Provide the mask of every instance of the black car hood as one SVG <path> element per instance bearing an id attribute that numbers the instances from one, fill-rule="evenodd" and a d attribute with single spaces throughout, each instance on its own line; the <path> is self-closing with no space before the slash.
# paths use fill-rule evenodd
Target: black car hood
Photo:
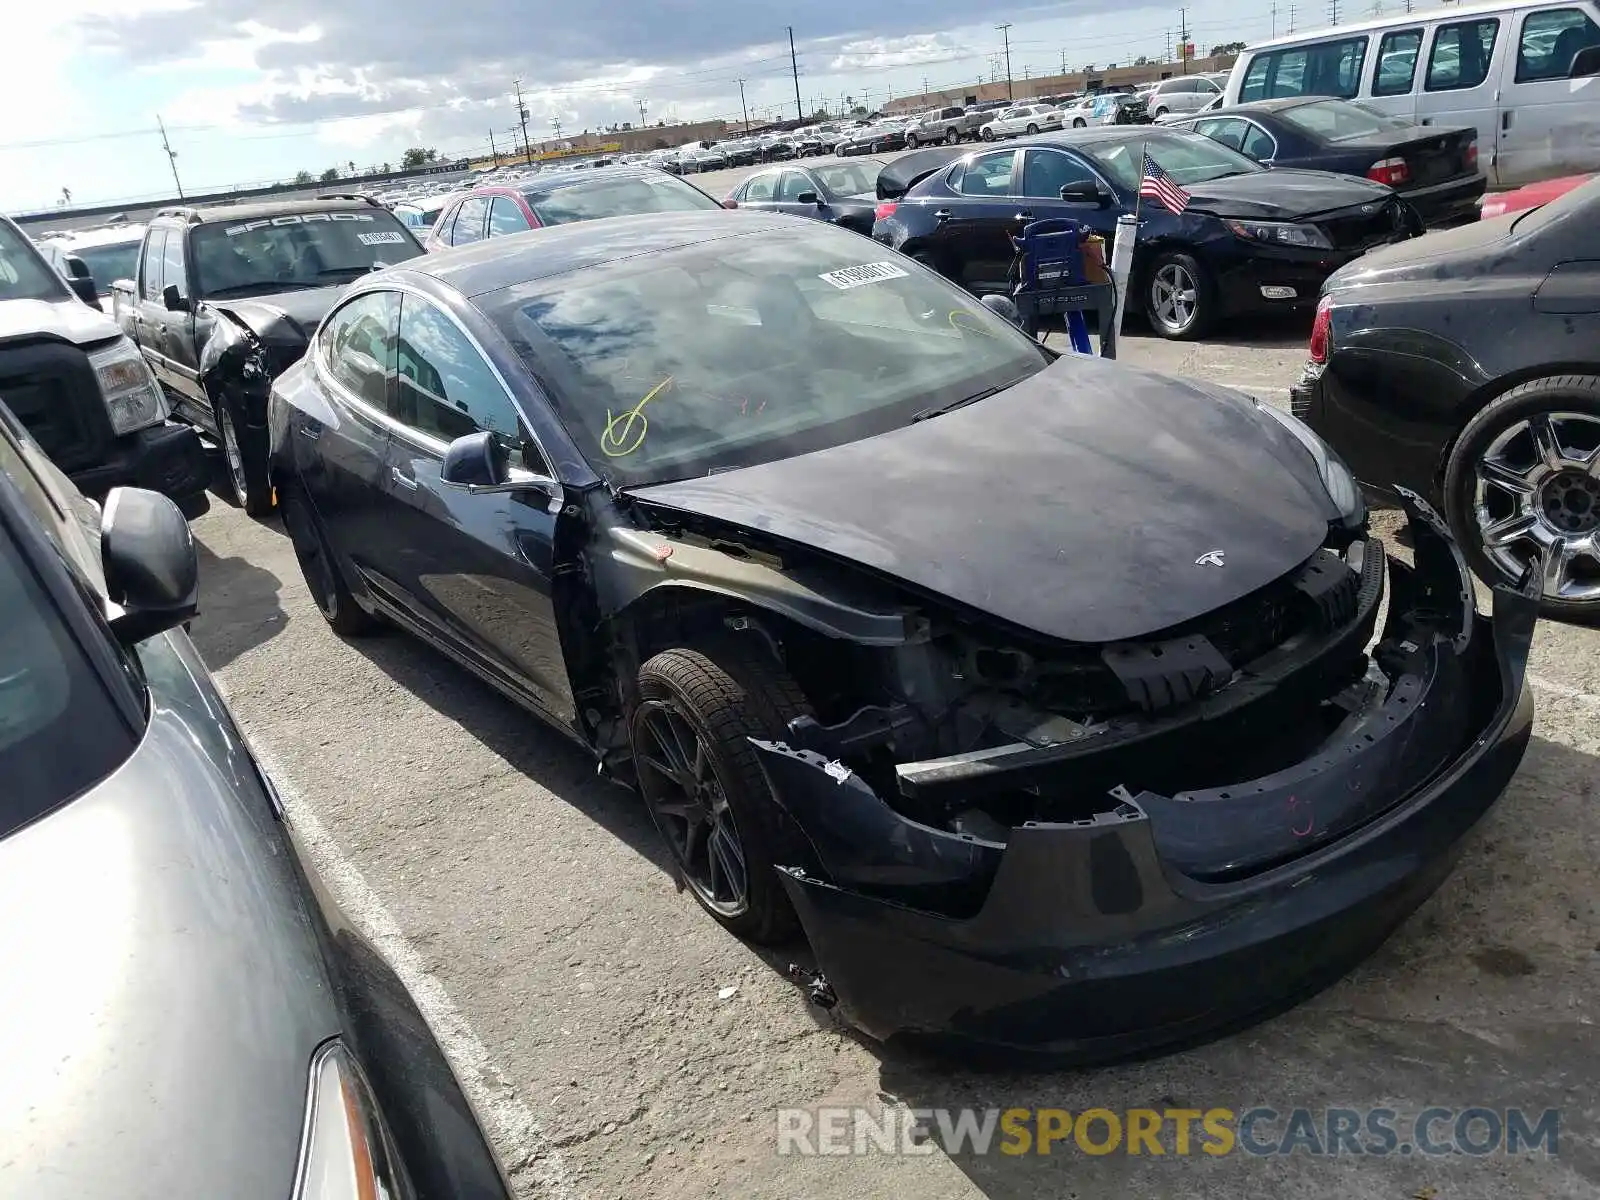
<path id="1" fill-rule="evenodd" d="M 1070 354 L 1045 371 L 985 401 L 884 434 L 786 460 L 631 491 L 642 502 L 752 530 L 819 551 L 1036 635 L 1075 642 L 1113 642 L 1167 629 L 1242 597 L 1300 565 L 1323 542 L 1334 512 L 1309 455 L 1244 396 Z M 1225 566 L 1196 564 L 1215 549 Z"/>
<path id="2" fill-rule="evenodd" d="M 184 696 L 163 695 L 157 676 L 181 681 L 202 668 L 191 647 L 186 670 L 168 639 L 154 639 L 139 648 L 152 677 L 153 713 L 140 747 L 117 772 L 87 793 L 0 841 L 0 1013 L 0 1126 L 5 1194 L 37 1200 L 226 1196 L 234 1200 L 281 1200 L 291 1192 L 303 1123 L 311 1057 L 319 1043 L 339 1031 L 338 1016 L 293 860 L 266 798 L 217 749 L 217 713 L 191 685 Z"/>
<path id="3" fill-rule="evenodd" d="M 206 302 L 212 307 L 233 315 L 264 341 L 275 345 L 292 344 L 304 345 L 321 320 L 333 306 L 347 285 L 346 281 L 332 286 L 237 298 L 222 297 Z"/>
<path id="4" fill-rule="evenodd" d="M 1283 169 L 1249 172 L 1185 186 L 1191 197 L 1190 206 L 1223 217 L 1250 218 L 1277 220 L 1302 220 L 1327 212 L 1375 202 L 1386 202 L 1394 195 L 1390 188 L 1369 180 L 1324 172 Z"/>

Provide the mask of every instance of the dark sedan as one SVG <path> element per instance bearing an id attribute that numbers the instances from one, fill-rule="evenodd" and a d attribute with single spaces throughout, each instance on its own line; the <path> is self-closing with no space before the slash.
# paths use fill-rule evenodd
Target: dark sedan
<path id="1" fill-rule="evenodd" d="M 1169 123 L 1165 128 L 1190 129 L 1217 141 L 1266 166 L 1320 170 L 1362 176 L 1392 187 L 1431 225 L 1475 219 L 1488 180 L 1479 169 L 1476 127 L 1425 126 L 1383 115 L 1360 104 L 1339 99 L 1298 97 L 1254 102 Z"/>
<path id="2" fill-rule="evenodd" d="M 868 159 L 858 163 L 820 165 L 812 167 L 793 166 L 762 171 L 751 176 L 734 189 L 724 201 L 724 207 L 779 211 L 834 223 L 864 234 L 871 234 L 877 203 L 875 182 L 884 163 Z"/>
<path id="3" fill-rule="evenodd" d="M 1152 127 L 1135 130 L 1105 128 L 1048 135 L 994 150 L 973 153 L 920 181 L 897 201 L 882 205 L 873 236 L 976 292 L 1009 292 L 1013 276 L 1014 239 L 1031 220 L 1064 217 L 1089 225 L 1111 244 L 1118 214 L 1138 211 L 1141 219 L 1129 296 L 1163 337 L 1197 339 L 1221 320 L 1249 313 L 1311 306 L 1329 273 L 1370 248 L 1419 233 L 1415 217 L 1387 186 L 1330 173 L 1266 169 L 1238 153 L 1200 135 Z M 1191 196 L 1181 214 L 1139 195 L 1144 150 Z"/>
<path id="4" fill-rule="evenodd" d="M 1380 251 L 1331 277 L 1316 315 L 1307 370 L 1292 392 L 1293 407 L 1345 455 L 1363 481 L 1382 493 L 1403 485 L 1440 502 L 1474 570 L 1489 584 L 1515 581 L 1529 570 L 1538 582 L 1546 615 L 1593 620 L 1600 617 L 1600 180 L 1534 210 L 1439 232 L 1411 245 Z"/>
<path id="5" fill-rule="evenodd" d="M 1535 605 L 1507 588 L 1481 618 L 1443 526 L 1424 503 L 1412 504 L 1416 569 L 1389 561 L 1344 465 L 1297 419 L 1236 393 L 1047 350 L 929 270 L 822 223 L 742 210 L 580 224 L 424 258 L 362 281 L 322 325 L 314 351 L 278 383 L 272 417 L 275 472 L 289 532 L 315 601 L 335 630 L 355 635 L 382 617 L 432 643 L 574 738 L 602 768 L 640 790 L 689 893 L 731 932 L 765 941 L 803 926 L 822 970 L 809 989 L 879 1039 L 936 1035 L 1087 1059 L 1130 1052 L 1251 1019 L 1324 982 L 1365 954 L 1439 884 L 1463 835 L 1494 801 L 1522 756 L 1532 712 L 1521 669 Z M 1368 657 L 1387 593 L 1387 623 Z"/>
<path id="6" fill-rule="evenodd" d="M 835 154 L 839 156 L 874 154 L 905 148 L 905 126 L 896 122 L 881 122 L 864 128 L 852 129 L 835 143 Z"/>
<path id="7" fill-rule="evenodd" d="M 338 909 L 303 853 L 299 832 L 245 741 L 182 627 L 199 605 L 198 561 L 186 521 L 169 500 L 149 491 L 113 489 L 101 510 L 84 500 L 0 404 L 0 853 L 0 1131 L 0 1192 L 30 1200 L 121 1200 L 125 1197 L 227 1197 L 231 1200 L 456 1197 L 505 1200 L 511 1193 L 462 1090 L 405 986 Z"/>

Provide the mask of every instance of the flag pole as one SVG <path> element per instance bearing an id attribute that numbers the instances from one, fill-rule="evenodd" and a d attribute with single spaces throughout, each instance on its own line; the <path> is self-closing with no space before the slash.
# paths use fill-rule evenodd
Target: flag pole
<path id="1" fill-rule="evenodd" d="M 1142 190 L 1145 177 L 1145 163 L 1148 157 L 1147 147 L 1148 143 L 1146 139 L 1141 144 L 1141 155 L 1139 185 L 1135 197 L 1134 217 L 1137 222 L 1142 196 Z"/>

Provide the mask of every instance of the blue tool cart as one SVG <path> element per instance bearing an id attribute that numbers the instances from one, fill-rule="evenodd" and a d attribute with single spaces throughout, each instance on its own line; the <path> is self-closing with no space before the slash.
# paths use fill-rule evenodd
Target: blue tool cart
<path id="1" fill-rule="evenodd" d="M 1083 240 L 1095 231 L 1073 219 L 1061 218 L 1032 221 L 1024 227 L 1021 237 L 1011 238 L 1019 259 L 1018 281 L 1011 296 L 1022 319 L 1022 329 L 1037 338 L 1044 316 L 1063 314 L 1072 347 L 1078 353 L 1093 354 L 1085 313 L 1096 312 L 1101 357 L 1116 358 L 1115 289 L 1111 283 L 1089 283 L 1085 274 Z"/>

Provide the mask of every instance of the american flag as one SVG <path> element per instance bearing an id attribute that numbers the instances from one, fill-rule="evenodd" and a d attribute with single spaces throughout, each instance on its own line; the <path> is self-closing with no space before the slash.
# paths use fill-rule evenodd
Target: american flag
<path id="1" fill-rule="evenodd" d="M 1140 186 L 1140 196 L 1153 198 L 1176 215 L 1184 212 L 1190 200 L 1190 194 L 1170 178 L 1147 151 L 1143 154 L 1143 175 Z"/>

